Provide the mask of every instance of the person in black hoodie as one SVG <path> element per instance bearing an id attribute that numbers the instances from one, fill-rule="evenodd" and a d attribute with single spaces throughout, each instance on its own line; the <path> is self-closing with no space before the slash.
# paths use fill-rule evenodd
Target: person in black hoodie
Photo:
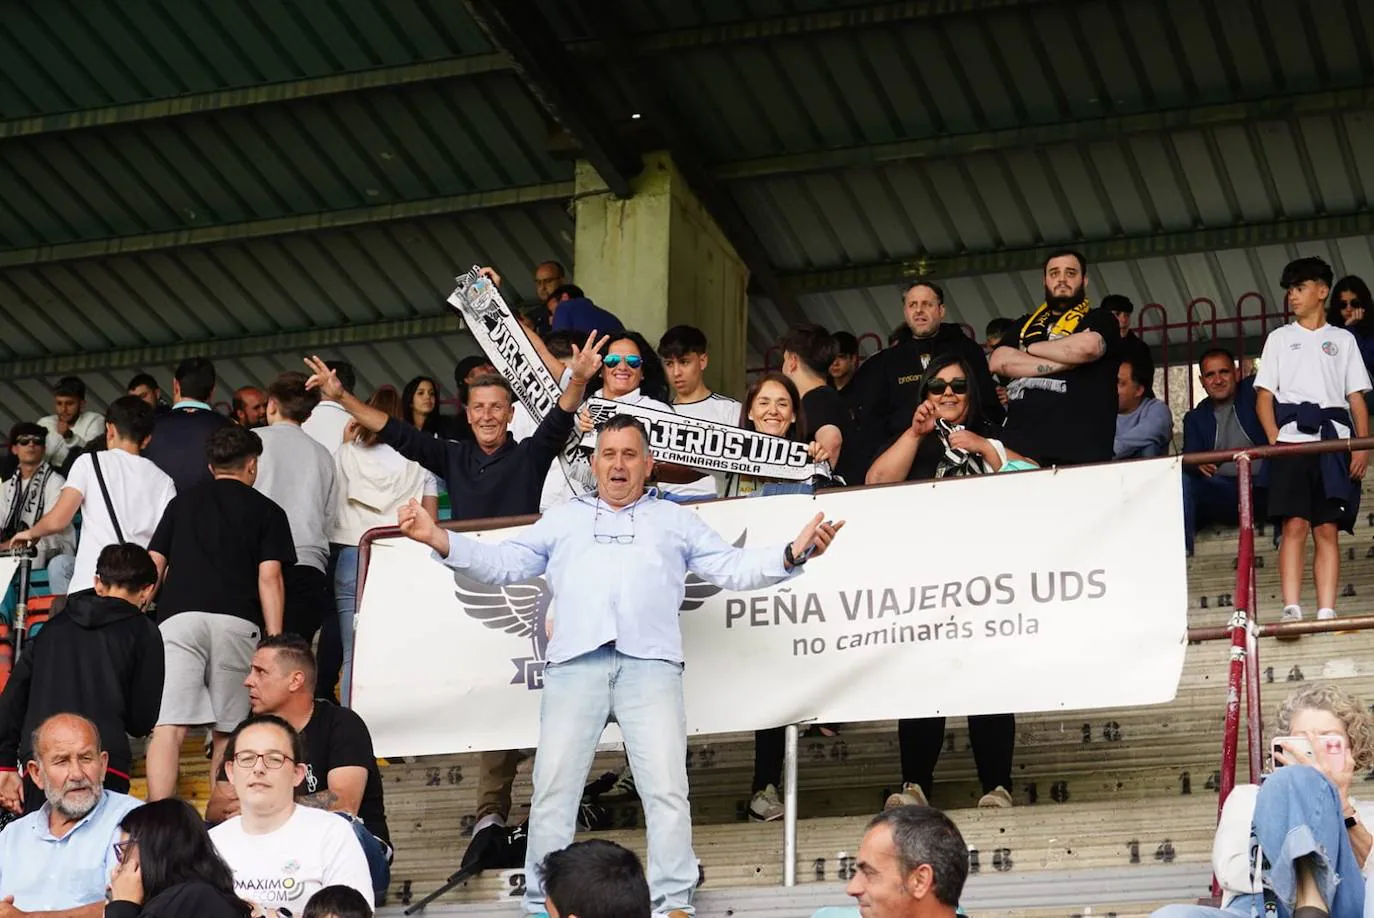
<path id="1" fill-rule="evenodd" d="M 846 399 L 852 409 L 857 430 L 856 445 L 865 471 L 879 450 L 908 427 L 919 400 L 920 380 L 933 359 L 949 355 L 960 357 L 972 370 L 977 389 L 982 395 L 981 416 L 994 425 L 1000 425 L 1005 411 L 996 396 L 996 389 L 982 347 L 957 324 L 944 322 L 946 311 L 944 292 L 938 284 L 918 280 L 907 286 L 903 293 L 904 318 L 911 335 L 866 360 L 846 390 Z"/>
<path id="2" fill-rule="evenodd" d="M 236 895 L 232 871 L 216 851 L 201 818 L 191 805 L 175 797 L 147 804 L 129 812 L 120 823 L 121 837 L 114 847 L 118 865 L 110 880 L 110 902 L 105 906 L 104 918 L 248 918 L 254 907 Z"/>
<path id="3" fill-rule="evenodd" d="M 132 756 L 128 737 L 149 735 L 159 714 L 163 687 L 164 649 L 158 628 L 142 611 L 152 596 L 158 575 L 148 551 L 133 543 L 105 546 L 98 558 L 94 588 L 70 595 L 64 611 L 47 622 L 21 655 L 0 698 L 0 804 L 18 813 L 21 799 L 25 813 L 39 809 L 45 800 L 43 792 L 25 778 L 21 794 L 19 764 L 31 757 L 30 741 L 34 730 L 50 716 L 64 712 L 82 715 L 98 725 L 102 747 L 110 754 L 104 787 L 127 794 Z"/>

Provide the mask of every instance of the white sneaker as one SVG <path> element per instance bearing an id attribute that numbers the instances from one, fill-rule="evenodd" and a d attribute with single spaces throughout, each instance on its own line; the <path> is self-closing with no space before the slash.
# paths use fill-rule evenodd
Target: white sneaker
<path id="1" fill-rule="evenodd" d="M 1303 619 L 1303 614 L 1300 606 L 1294 605 L 1284 606 L 1279 623 L 1301 622 Z M 1300 635 L 1281 635 L 1276 638 L 1281 641 L 1288 642 L 1299 640 Z"/>
<path id="2" fill-rule="evenodd" d="M 785 808 L 774 785 L 770 784 L 754 794 L 750 802 L 748 811 L 751 820 L 765 822 L 774 821 L 783 817 L 785 813 Z"/>
<path id="3" fill-rule="evenodd" d="M 977 804 L 978 808 L 1012 808 L 1014 805 L 1012 797 L 1007 789 L 1000 785 L 981 797 Z"/>
<path id="4" fill-rule="evenodd" d="M 1333 620 L 1339 617 L 1334 609 L 1319 609 L 1317 616 L 1318 620 Z"/>
<path id="5" fill-rule="evenodd" d="M 919 784 L 911 783 L 905 783 L 901 791 L 890 795 L 885 802 L 884 810 L 892 809 L 904 806 L 929 806 L 927 798 Z"/>

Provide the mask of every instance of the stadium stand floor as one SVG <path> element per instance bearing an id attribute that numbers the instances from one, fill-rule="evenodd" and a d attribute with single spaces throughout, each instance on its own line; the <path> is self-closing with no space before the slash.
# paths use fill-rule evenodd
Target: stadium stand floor
<path id="1" fill-rule="evenodd" d="M 1143 916 L 1167 901 L 1190 901 L 1208 895 L 1210 847 L 1215 824 L 1228 654 L 1225 641 L 1190 645 L 1176 700 L 1164 706 L 1018 716 L 1013 810 L 977 810 L 978 788 L 963 718 L 951 719 L 931 801 L 950 813 L 977 854 L 978 867 L 964 896 L 969 913 L 1011 916 Z M 706 878 L 697 903 L 702 916 L 804 916 L 824 905 L 849 905 L 842 888 L 866 822 L 900 781 L 894 722 L 844 725 L 838 738 L 803 738 L 800 745 L 797 888 L 781 889 L 783 822 L 760 824 L 745 820 L 753 757 L 752 733 L 694 737 L 688 743 L 694 842 Z M 383 769 L 389 822 L 397 852 L 386 914 L 394 914 L 437 887 L 457 868 L 474 820 L 477 756 L 469 754 L 389 761 Z M 1309 636 L 1294 642 L 1261 641 L 1267 736 L 1276 704 L 1296 683 L 1333 679 L 1366 701 L 1374 697 L 1374 632 Z M 1203 533 L 1188 569 L 1190 626 L 1225 625 L 1232 611 L 1236 532 Z M 1374 514 L 1364 515 L 1354 537 L 1342 536 L 1341 614 L 1374 614 Z M 426 915 L 513 915 L 516 909 L 514 872 L 483 874 L 428 907 Z M 1257 539 L 1260 619 L 1274 622 L 1280 609 L 1276 552 L 1267 533 Z M 201 806 L 209 789 L 203 739 L 196 737 L 184 748 L 181 790 Z M 611 808 L 612 829 L 596 833 L 645 854 L 641 811 L 636 802 Z M 523 819 L 530 794 L 529 762 L 524 762 L 515 787 L 516 819 Z M 620 753 L 598 754 L 591 776 L 624 766 Z M 1238 779 L 1246 780 L 1244 733 Z M 1143 545 L 1140 563 L 1149 565 L 1151 551 Z M 1311 595 L 1304 596 L 1304 608 L 1314 615 Z M 1130 651 L 1104 646 L 1103 654 Z"/>

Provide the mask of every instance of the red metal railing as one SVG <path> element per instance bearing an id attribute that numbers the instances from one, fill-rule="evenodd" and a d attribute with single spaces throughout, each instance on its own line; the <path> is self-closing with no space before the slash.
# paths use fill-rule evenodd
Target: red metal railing
<path id="1" fill-rule="evenodd" d="M 1184 465 L 1218 464 L 1229 460 L 1237 463 L 1240 526 L 1233 616 L 1226 626 L 1188 629 L 1188 641 L 1230 640 L 1230 661 L 1220 777 L 1218 816 L 1235 784 L 1242 692 L 1246 701 L 1246 727 L 1250 783 L 1257 783 L 1263 770 L 1263 723 L 1258 638 L 1262 636 L 1286 636 L 1374 628 L 1374 616 L 1345 617 L 1338 620 L 1266 624 L 1257 623 L 1257 604 L 1252 461 L 1279 456 L 1374 449 L 1374 437 L 1188 454 L 1183 457 Z M 1221 895 L 1214 879 L 1214 895 Z"/>
<path id="2" fill-rule="evenodd" d="M 1178 338 L 1182 337 L 1181 365 L 1193 366 L 1204 351 L 1211 346 L 1228 346 L 1240 360 L 1246 359 L 1247 330 L 1253 330 L 1260 341 L 1272 327 L 1286 323 L 1290 317 L 1286 302 L 1276 311 L 1272 311 L 1261 293 L 1253 291 L 1239 295 L 1231 316 L 1219 315 L 1216 303 L 1208 297 L 1197 297 L 1186 304 L 1184 321 L 1171 323 L 1167 307 L 1157 302 L 1141 306 L 1137 314 L 1135 331 L 1146 343 L 1158 348 L 1161 359 L 1159 365 L 1164 369 L 1162 397 L 1167 404 L 1171 386 L 1169 369 L 1175 365 L 1172 358 L 1180 355 Z M 779 348 L 774 346 L 764 353 L 764 366 L 748 368 L 745 372 L 750 375 L 779 367 L 781 356 Z M 870 331 L 859 335 L 861 342 L 872 338 L 878 351 L 885 347 L 886 335 Z M 1195 404 L 1194 380 L 1191 371 L 1187 377 L 1188 404 Z M 969 336 L 978 339 L 970 327 L 962 323 Z M 1257 312 L 1247 313 L 1246 308 L 1257 305 Z M 1183 335 L 1170 334 L 1181 331 Z"/>

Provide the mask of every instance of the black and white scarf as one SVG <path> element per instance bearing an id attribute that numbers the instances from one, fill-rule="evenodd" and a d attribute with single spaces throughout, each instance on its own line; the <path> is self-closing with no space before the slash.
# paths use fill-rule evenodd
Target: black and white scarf
<path id="1" fill-rule="evenodd" d="M 39 465 L 26 488 L 22 481 L 22 473 L 19 469 L 3 486 L 3 511 L 0 516 L 4 523 L 0 527 L 0 541 L 8 540 L 17 533 L 32 527 L 45 514 L 45 503 L 46 487 L 49 477 L 56 473 L 48 463 L 44 462 Z"/>
<path id="2" fill-rule="evenodd" d="M 949 443 L 949 438 L 955 431 L 963 429 L 962 425 L 952 425 L 942 419 L 936 419 L 936 433 L 943 448 L 943 454 L 937 464 L 935 477 L 938 479 L 948 477 L 960 477 L 985 474 L 988 470 L 984 458 L 979 454 L 953 447 Z"/>

